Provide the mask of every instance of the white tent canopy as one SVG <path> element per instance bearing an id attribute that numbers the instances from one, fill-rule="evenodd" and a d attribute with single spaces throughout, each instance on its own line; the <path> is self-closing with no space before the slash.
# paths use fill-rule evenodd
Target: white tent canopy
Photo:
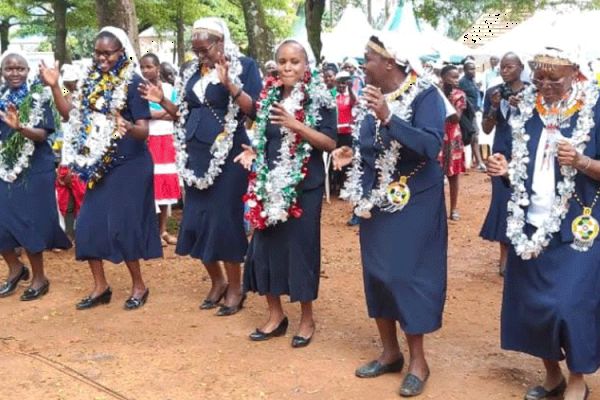
<path id="1" fill-rule="evenodd" d="M 369 38 L 373 34 L 373 29 L 369 23 L 365 14 L 360 10 L 349 5 L 344 11 L 338 23 L 331 33 L 322 33 L 323 48 L 322 53 L 325 57 L 327 61 L 336 62 L 340 62 L 347 57 L 363 57 L 366 44 Z"/>
<path id="2" fill-rule="evenodd" d="M 600 57 L 600 41 L 596 40 L 600 35 L 600 11 L 585 11 L 573 10 L 559 13 L 555 10 L 540 10 L 512 30 L 474 51 L 478 54 L 485 55 L 502 55 L 510 50 L 528 57 L 546 46 L 555 47 L 577 53 L 582 57 L 588 59 Z"/>

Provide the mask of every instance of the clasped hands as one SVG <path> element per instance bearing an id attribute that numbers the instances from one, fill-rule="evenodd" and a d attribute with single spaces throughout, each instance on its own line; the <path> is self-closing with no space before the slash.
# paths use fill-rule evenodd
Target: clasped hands
<path id="1" fill-rule="evenodd" d="M 572 144 L 571 142 L 565 139 L 561 139 L 557 144 L 556 157 L 560 166 L 568 166 L 576 168 L 580 170 L 585 170 L 589 166 L 590 158 L 579 153 Z M 503 154 L 497 153 L 488 157 L 487 164 L 487 171 L 489 176 L 507 176 L 508 172 L 508 162 L 506 158 Z"/>

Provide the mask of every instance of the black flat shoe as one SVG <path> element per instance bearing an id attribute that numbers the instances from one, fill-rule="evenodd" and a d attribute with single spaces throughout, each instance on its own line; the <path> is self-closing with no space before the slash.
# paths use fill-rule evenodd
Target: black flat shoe
<path id="1" fill-rule="evenodd" d="M 225 295 L 228 287 L 226 286 L 222 293 L 220 295 L 216 300 L 212 300 L 208 298 L 204 299 L 203 301 L 199 307 L 201 310 L 207 310 L 216 308 Z"/>
<path id="2" fill-rule="evenodd" d="M 423 391 L 426 383 L 429 377 L 429 371 L 423 380 L 422 380 L 412 373 L 408 373 L 405 377 L 402 383 L 398 394 L 402 397 L 412 397 L 420 395 Z"/>
<path id="3" fill-rule="evenodd" d="M 229 307 L 230 306 L 221 305 L 215 315 L 218 316 L 230 316 L 235 314 L 241 310 L 242 309 L 247 296 L 244 292 L 240 300 L 240 301 L 237 305 Z"/>
<path id="4" fill-rule="evenodd" d="M 129 310 L 134 310 L 139 308 L 143 306 L 146 302 L 149 295 L 149 289 L 147 288 L 141 298 L 131 297 L 124 303 L 124 309 Z"/>
<path id="5" fill-rule="evenodd" d="M 50 284 L 49 285 L 49 281 L 46 281 L 40 288 L 36 289 L 35 289 L 31 287 L 27 288 L 23 293 L 20 298 L 21 301 L 28 301 L 35 300 L 39 298 L 48 293 Z"/>
<path id="6" fill-rule="evenodd" d="M 523 400 L 539 400 L 557 397 L 561 397 L 564 393 L 567 387 L 567 383 L 564 378 L 556 387 L 550 390 L 546 390 L 543 386 L 539 385 L 528 390 Z"/>
<path id="7" fill-rule="evenodd" d="M 264 341 L 276 337 L 282 336 L 286 333 L 288 326 L 289 322 L 287 317 L 284 317 L 277 327 L 272 331 L 268 333 L 262 332 L 261 330 L 257 329 L 248 336 L 253 341 Z"/>
<path id="8" fill-rule="evenodd" d="M 305 347 L 309 345 L 314 334 L 314 330 L 313 333 L 310 337 L 307 338 L 297 335 L 292 338 L 291 345 L 294 348 L 300 348 Z"/>
<path id="9" fill-rule="evenodd" d="M 8 280 L 0 285 L 0 297 L 5 297 L 13 294 L 17 287 L 19 282 L 22 280 L 28 280 L 30 276 L 29 269 L 23 265 L 20 273 L 12 280 Z"/>
<path id="10" fill-rule="evenodd" d="M 97 306 L 103 304 L 109 304 L 111 300 L 112 295 L 112 291 L 109 286 L 103 293 L 93 298 L 89 296 L 83 299 L 78 303 L 76 305 L 76 309 L 80 310 L 89 309 Z"/>
<path id="11" fill-rule="evenodd" d="M 388 373 L 399 372 L 402 370 L 404 363 L 404 357 L 401 355 L 399 359 L 394 362 L 387 364 L 382 364 L 378 361 L 374 360 L 360 367 L 355 371 L 355 375 L 360 378 L 372 378 Z"/>

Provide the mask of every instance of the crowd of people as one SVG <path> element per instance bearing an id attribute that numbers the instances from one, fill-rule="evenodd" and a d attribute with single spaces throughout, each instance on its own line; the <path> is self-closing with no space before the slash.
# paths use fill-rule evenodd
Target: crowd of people
<path id="1" fill-rule="evenodd" d="M 176 245 L 175 253 L 197 259 L 210 275 L 211 287 L 199 307 L 223 317 L 239 313 L 250 291 L 265 297 L 267 308 L 263 324 L 248 336 L 251 341 L 264 341 L 286 334 L 289 324 L 281 297 L 301 304 L 300 322 L 290 344 L 295 348 L 309 346 L 316 330 L 312 304 L 318 297 L 321 266 L 320 218 L 327 173 L 322 153 L 329 153 L 333 161 L 332 190 L 354 206 L 349 224 L 359 224 L 361 259 L 369 318 L 374 318 L 383 348 L 381 354 L 355 370 L 360 379 L 403 370 L 405 361 L 397 336 L 398 325 L 405 336 L 410 360 L 398 393 L 405 398 L 422 394 L 430 374 L 423 337 L 441 328 L 446 295 L 448 235 L 444 183 L 447 177 L 450 196 L 450 219 L 458 221 L 459 176 L 466 171 L 465 145 L 472 145 L 476 169 L 492 177 L 490 207 L 480 236 L 500 244 L 499 271 L 505 276 L 501 324 L 501 347 L 541 358 L 547 378 L 524 395 L 529 400 L 563 396 L 568 400 L 587 399 L 590 394 L 583 375 L 594 373 L 600 365 L 600 248 L 595 241 L 599 232 L 597 201 L 600 195 L 600 90 L 578 59 L 567 51 L 548 47 L 526 59 L 510 52 L 492 60 L 482 88 L 475 81 L 476 63 L 468 57 L 460 66 L 449 64 L 437 69 L 427 68 L 413 51 L 390 34 L 376 33 L 365 45 L 364 64 L 348 58 L 341 66 L 327 62 L 317 71 L 311 47 L 294 38 L 282 41 L 262 74 L 256 62 L 240 52 L 223 20 L 211 17 L 194 22 L 190 47 L 196 57 L 177 73 L 150 53 L 138 60 L 125 31 L 105 26 L 95 37 L 92 65 L 81 75 L 73 77 L 70 71 L 42 63 L 30 83 L 27 56 L 8 50 L 0 61 L 3 83 L 0 92 L 0 252 L 8 267 L 8 277 L 0 287 L 0 298 L 14 294 L 20 282 L 32 279 L 20 300 L 36 300 L 48 293 L 50 283 L 44 271 L 44 250 L 69 248 L 73 245 L 58 221 L 70 210 L 76 215 L 74 234 L 76 260 L 88 262 L 93 280 L 91 292 L 75 305 L 80 311 L 111 302 L 112 291 L 104 272 L 104 261 L 126 264 L 132 278 L 131 292 L 124 304 L 126 310 L 140 309 L 149 299 L 149 290 L 142 276 L 141 261 L 163 257 L 163 246 Z M 183 212 L 177 239 L 167 232 L 168 211 L 183 196 Z M 60 126 L 62 137 L 60 166 L 56 169 L 54 154 L 47 138 Z M 479 144 L 480 133 L 495 133 L 491 154 L 484 161 Z M 31 270 L 20 260 L 19 247 L 25 251 Z M 565 360 L 570 375 L 566 379 L 558 362 Z M 253 231 L 248 241 L 245 220 Z"/>

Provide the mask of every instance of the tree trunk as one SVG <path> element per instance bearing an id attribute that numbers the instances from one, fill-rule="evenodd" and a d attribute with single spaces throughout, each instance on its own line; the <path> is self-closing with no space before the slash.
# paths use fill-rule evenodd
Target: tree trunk
<path id="1" fill-rule="evenodd" d="M 179 1 L 177 4 L 176 25 L 176 44 L 175 49 L 177 58 L 177 62 L 180 67 L 184 62 L 185 55 L 184 38 L 184 34 L 185 30 L 184 27 L 183 6 L 183 2 Z"/>
<path id="2" fill-rule="evenodd" d="M 272 58 L 273 44 L 273 34 L 267 25 L 263 6 L 261 0 L 241 0 L 245 23 L 248 40 L 248 54 L 252 57 L 262 66 L 264 63 Z"/>
<path id="3" fill-rule="evenodd" d="M 8 18 L 0 20 L 0 54 L 5 52 L 7 50 L 9 43 L 9 29 L 10 27 L 9 18 Z"/>
<path id="4" fill-rule="evenodd" d="M 367 0 L 367 16 L 369 24 L 371 25 L 373 24 L 372 11 L 372 0 Z"/>
<path id="5" fill-rule="evenodd" d="M 306 26 L 309 43 L 315 55 L 317 63 L 320 62 L 322 43 L 321 41 L 322 19 L 325 8 L 325 0 L 306 0 L 305 4 Z"/>
<path id="6" fill-rule="evenodd" d="M 137 20 L 135 8 L 135 4 L 133 0 L 96 0 L 97 21 L 100 28 L 107 26 L 114 26 L 122 29 L 127 33 L 138 56 L 140 52 L 139 41 L 139 36 L 137 24 Z"/>
<path id="7" fill-rule="evenodd" d="M 67 33 L 66 18 L 68 5 L 66 0 L 54 0 L 53 9 L 54 7 L 54 18 L 56 37 L 55 36 L 54 56 L 57 61 L 59 61 L 60 65 L 71 62 L 68 52 L 66 44 Z"/>

